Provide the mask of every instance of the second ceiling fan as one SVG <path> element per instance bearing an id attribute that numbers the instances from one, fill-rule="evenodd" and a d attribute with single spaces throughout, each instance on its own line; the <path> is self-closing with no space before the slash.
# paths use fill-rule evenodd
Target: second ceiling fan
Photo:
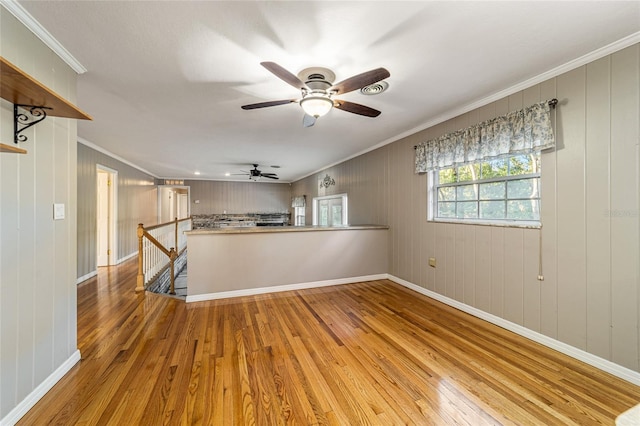
<path id="1" fill-rule="evenodd" d="M 294 103 L 299 103 L 305 113 L 303 125 L 307 127 L 313 126 L 317 118 L 326 114 L 334 107 L 344 111 L 369 117 L 377 117 L 381 112 L 372 108 L 359 104 L 334 98 L 334 96 L 343 94 L 366 87 L 389 77 L 390 73 L 384 68 L 378 68 L 351 77 L 333 85 L 334 74 L 330 70 L 323 68 L 309 68 L 298 74 L 304 78 L 304 83 L 300 78 L 274 62 L 261 62 L 262 66 L 287 83 L 301 91 L 302 98 L 262 102 L 241 106 L 243 110 L 248 110 Z"/>

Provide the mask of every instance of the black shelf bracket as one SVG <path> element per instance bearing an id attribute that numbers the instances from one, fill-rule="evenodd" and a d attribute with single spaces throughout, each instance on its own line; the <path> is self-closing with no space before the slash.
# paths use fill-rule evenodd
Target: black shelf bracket
<path id="1" fill-rule="evenodd" d="M 14 104 L 14 143 L 24 142 L 28 139 L 22 132 L 28 128 L 44 120 L 47 116 L 46 110 L 51 110 L 52 108 L 41 106 Z M 28 113 L 20 112 L 19 109 L 20 107 Z"/>

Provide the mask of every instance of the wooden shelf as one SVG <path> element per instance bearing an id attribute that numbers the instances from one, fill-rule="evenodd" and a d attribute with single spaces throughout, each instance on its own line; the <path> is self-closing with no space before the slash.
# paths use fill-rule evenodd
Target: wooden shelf
<path id="1" fill-rule="evenodd" d="M 27 152 L 26 150 L 16 147 L 18 146 L 12 145 L 8 145 L 1 143 L 0 144 L 0 152 L 16 153 L 21 154 L 26 154 Z"/>
<path id="2" fill-rule="evenodd" d="M 9 101 L 15 104 L 36 106 L 52 108 L 46 112 L 48 116 L 64 117 L 68 118 L 92 120 L 90 116 L 30 76 L 19 68 L 0 56 L 0 97 Z"/>
<path id="3" fill-rule="evenodd" d="M 33 107 L 37 107 L 46 108 L 46 116 L 51 116 L 78 119 L 93 120 L 90 116 L 82 111 L 59 95 L 42 84 L 0 55 L 0 97 L 16 105 L 25 105 Z M 0 152 L 26 154 L 26 150 L 19 148 L 15 145 L 8 145 L 0 143 Z M 18 124 L 14 124 L 16 129 L 16 135 L 26 128 L 42 120 L 36 120 L 34 122 L 18 130 Z M 18 123 L 17 109 L 14 108 L 14 123 Z"/>

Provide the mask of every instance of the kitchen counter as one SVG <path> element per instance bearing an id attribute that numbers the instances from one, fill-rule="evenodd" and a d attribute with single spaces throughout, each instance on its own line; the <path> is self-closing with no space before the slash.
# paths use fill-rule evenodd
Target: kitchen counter
<path id="1" fill-rule="evenodd" d="M 203 228 L 185 232 L 188 235 L 217 234 L 228 234 L 265 233 L 298 232 L 321 231 L 338 231 L 359 230 L 388 229 L 388 226 L 378 225 L 349 225 L 345 226 L 338 226 L 334 227 L 320 226 L 266 226 L 244 227 Z"/>

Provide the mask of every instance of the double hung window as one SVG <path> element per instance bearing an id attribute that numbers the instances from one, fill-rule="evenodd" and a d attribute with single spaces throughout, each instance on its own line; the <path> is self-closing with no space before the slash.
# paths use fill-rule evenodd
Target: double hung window
<path id="1" fill-rule="evenodd" d="M 431 171 L 432 178 L 430 218 L 434 220 L 469 222 L 486 222 L 490 223 L 509 222 L 523 222 L 524 224 L 537 225 L 540 220 L 540 153 L 519 154 Z"/>

